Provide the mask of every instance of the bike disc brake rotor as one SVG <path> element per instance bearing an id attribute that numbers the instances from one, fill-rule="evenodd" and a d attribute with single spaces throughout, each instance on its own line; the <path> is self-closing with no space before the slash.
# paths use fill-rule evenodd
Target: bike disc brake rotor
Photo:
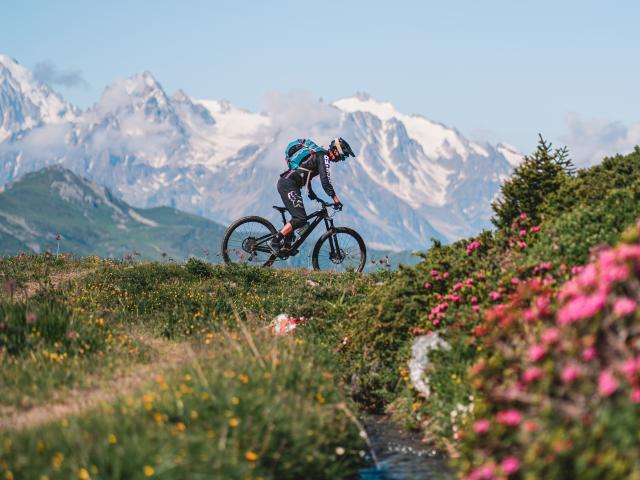
<path id="1" fill-rule="evenodd" d="M 345 253 L 341 248 L 340 251 L 336 253 L 330 253 L 329 257 L 333 264 L 339 264 L 343 262 L 346 257 Z"/>

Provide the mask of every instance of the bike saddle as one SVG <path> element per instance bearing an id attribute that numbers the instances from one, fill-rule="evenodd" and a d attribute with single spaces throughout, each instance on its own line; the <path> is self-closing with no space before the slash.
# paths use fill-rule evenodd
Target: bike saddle
<path id="1" fill-rule="evenodd" d="M 285 207 L 275 206 L 272 207 L 282 213 L 286 212 L 288 210 Z"/>

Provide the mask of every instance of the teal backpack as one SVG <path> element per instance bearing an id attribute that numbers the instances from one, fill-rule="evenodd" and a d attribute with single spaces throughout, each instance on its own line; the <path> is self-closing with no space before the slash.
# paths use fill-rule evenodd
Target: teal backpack
<path id="1" fill-rule="evenodd" d="M 291 142 L 287 145 L 285 152 L 285 160 L 289 168 L 294 170 L 299 168 L 302 162 L 313 153 L 322 152 L 324 149 L 308 139 L 298 139 Z"/>

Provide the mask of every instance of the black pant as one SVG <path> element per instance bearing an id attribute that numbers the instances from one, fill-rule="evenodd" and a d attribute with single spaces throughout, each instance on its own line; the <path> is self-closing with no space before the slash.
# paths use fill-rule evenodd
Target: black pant
<path id="1" fill-rule="evenodd" d="M 292 216 L 291 223 L 293 229 L 298 229 L 306 224 L 306 212 L 304 206 L 300 188 L 294 180 L 282 177 L 278 180 L 277 189 L 285 206 L 291 215 Z"/>

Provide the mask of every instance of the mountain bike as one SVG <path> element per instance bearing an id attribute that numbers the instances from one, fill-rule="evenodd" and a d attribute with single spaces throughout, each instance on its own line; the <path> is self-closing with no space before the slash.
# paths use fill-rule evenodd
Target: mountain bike
<path id="1" fill-rule="evenodd" d="M 293 233 L 286 237 L 278 255 L 273 254 L 268 244 L 277 234 L 276 228 L 267 219 L 257 216 L 247 216 L 236 221 L 227 228 L 222 241 L 222 255 L 225 263 L 244 263 L 257 265 L 270 266 L 278 259 L 285 260 L 298 254 L 301 246 L 317 226 L 324 222 L 326 232 L 317 240 L 312 253 L 312 265 L 315 270 L 350 271 L 361 272 L 366 264 L 366 249 L 363 239 L 355 230 L 345 227 L 334 227 L 333 215 L 338 212 L 330 213 L 328 207 L 334 207 L 337 205 L 318 200 L 321 205 L 319 210 L 307 216 L 308 228 L 300 235 L 296 237 Z M 272 206 L 281 214 L 283 223 L 287 224 L 286 207 Z"/>

